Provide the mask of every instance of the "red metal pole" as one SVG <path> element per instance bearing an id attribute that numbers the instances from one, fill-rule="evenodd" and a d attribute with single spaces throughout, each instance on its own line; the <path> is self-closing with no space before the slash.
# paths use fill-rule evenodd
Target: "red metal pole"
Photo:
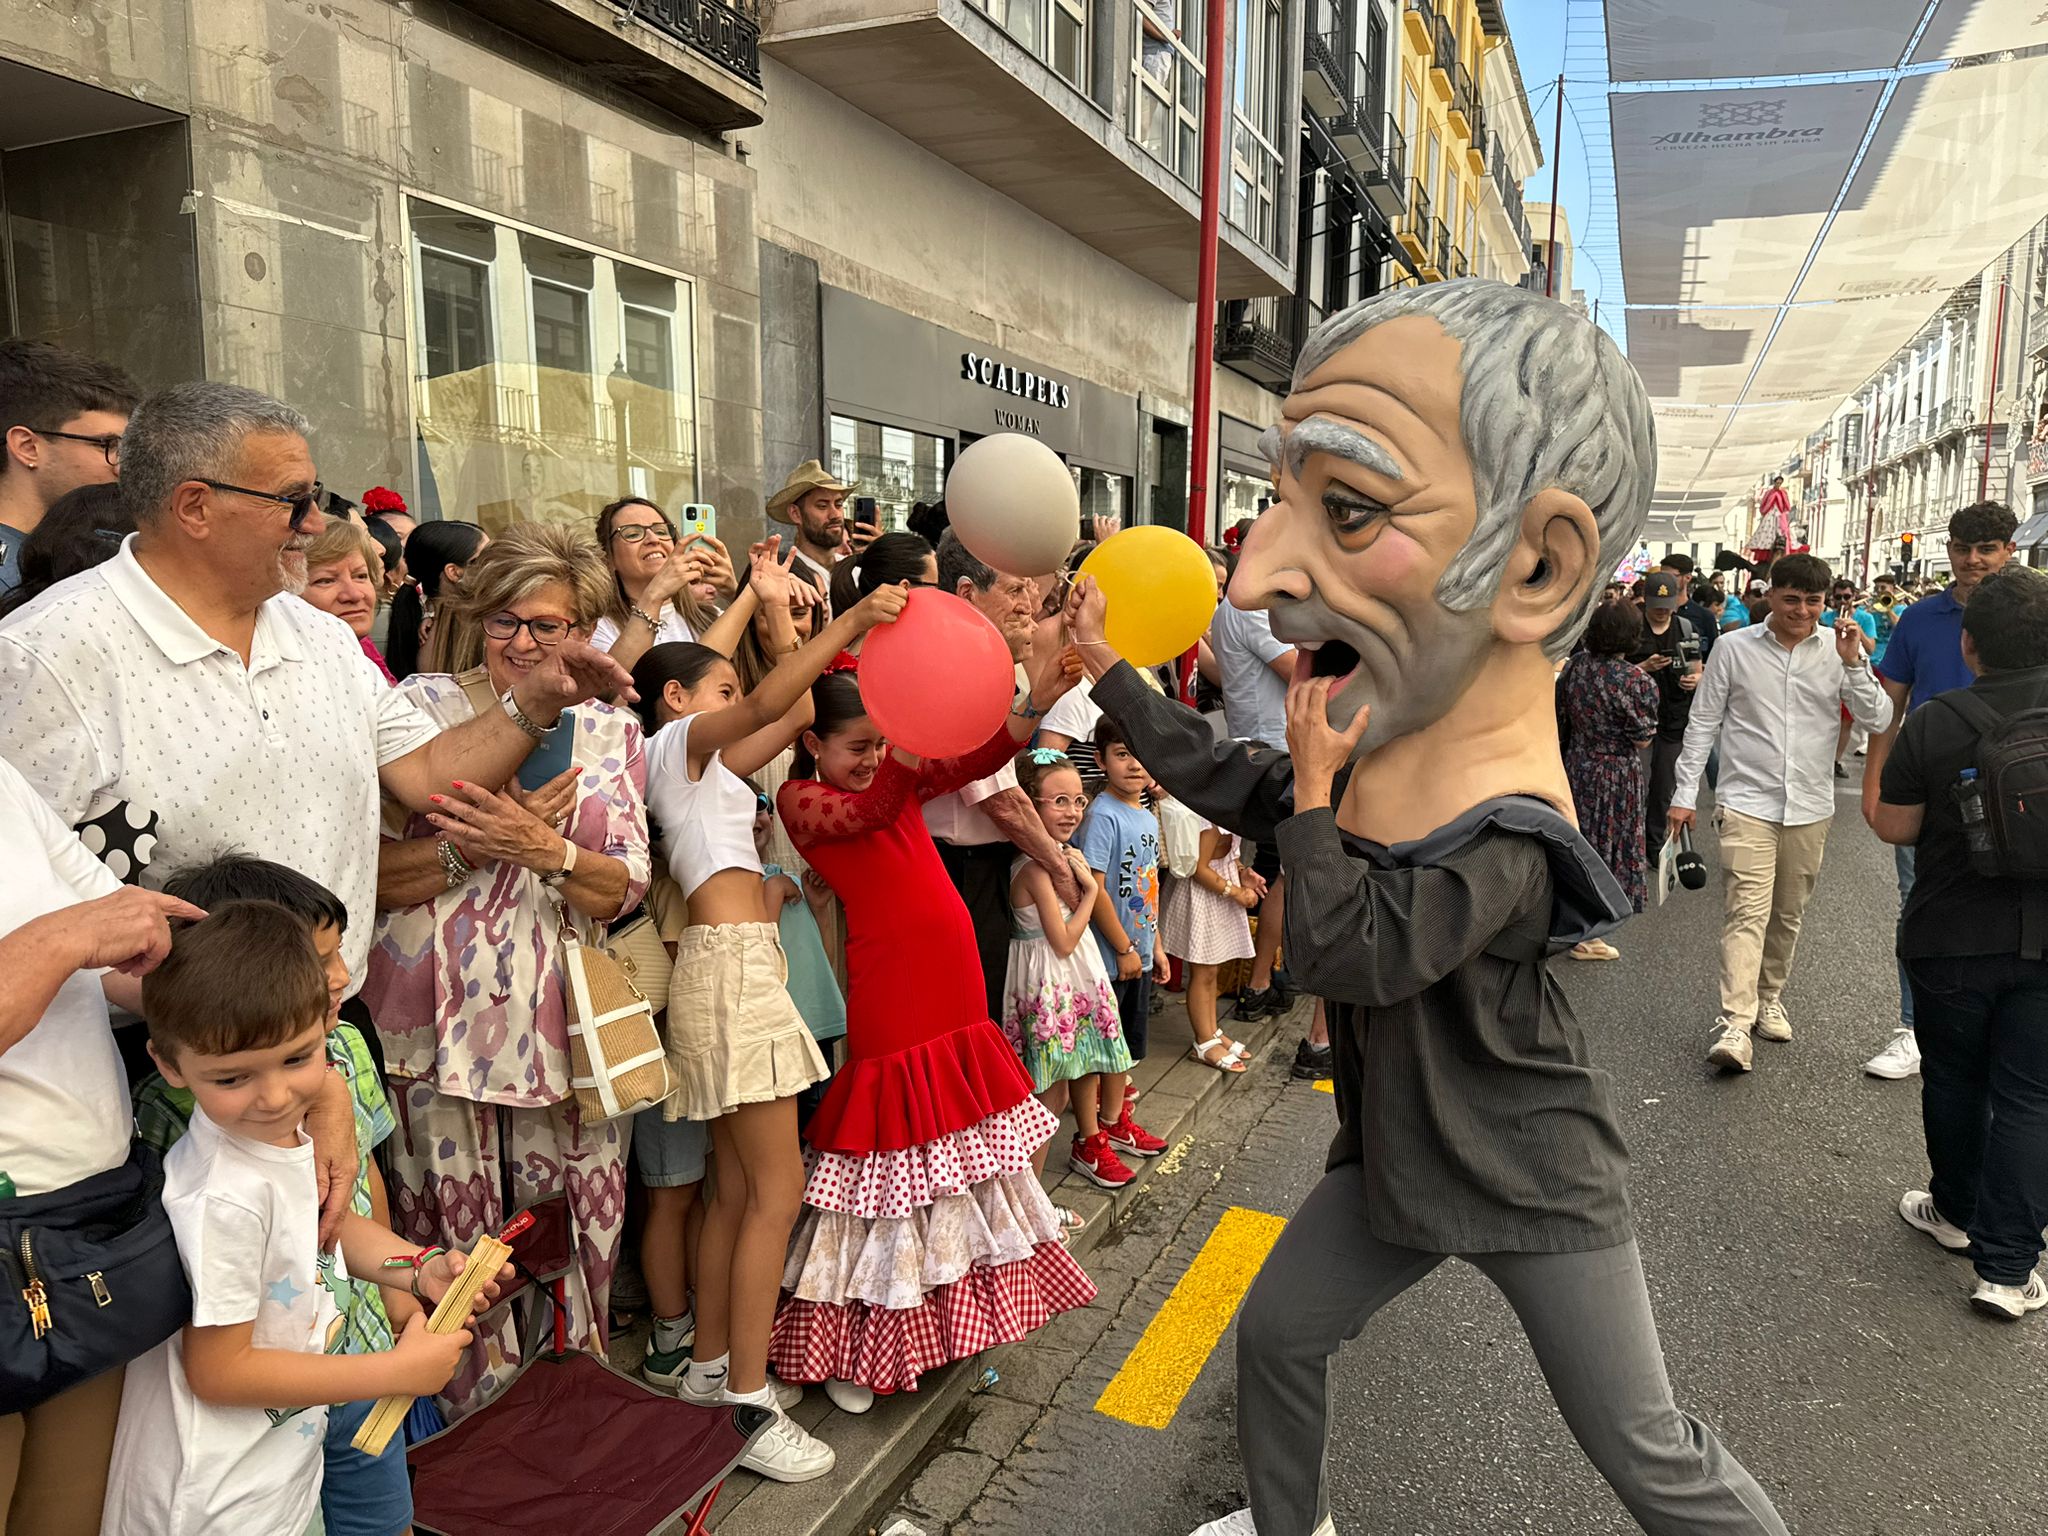
<path id="1" fill-rule="evenodd" d="M 2007 271 L 2001 274 L 1999 297 L 1994 335 L 1990 379 L 1988 384 L 1985 435 L 1980 472 L 1979 501 L 1988 500 L 1988 486 L 1992 441 L 1995 431 L 1995 402 L 2002 362 L 2002 344 L 2008 297 L 2010 256 L 2007 257 Z"/>
<path id="2" fill-rule="evenodd" d="M 1207 0 L 1204 39 L 1204 83 L 1200 238 L 1194 343 L 1192 456 L 1186 532 L 1198 543 L 1205 542 L 1214 423 L 1212 396 L 1221 192 L 1221 157 L 1224 151 L 1225 65 L 1230 56 L 1225 40 L 1227 0 Z M 1183 696 L 1192 699 L 1195 651 L 1191 649 L 1181 660 L 1180 679 Z"/>
<path id="3" fill-rule="evenodd" d="M 1553 181 L 1548 234 L 1548 247 L 1546 267 L 1546 296 L 1555 297 L 1557 262 L 1557 231 L 1559 180 L 1561 165 L 1561 134 L 1564 99 L 1565 77 L 1561 71 L 1555 86 L 1557 97 L 1553 141 Z"/>

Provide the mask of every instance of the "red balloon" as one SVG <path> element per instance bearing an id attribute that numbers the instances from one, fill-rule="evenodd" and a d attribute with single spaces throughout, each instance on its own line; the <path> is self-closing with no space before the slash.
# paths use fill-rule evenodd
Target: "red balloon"
<path id="1" fill-rule="evenodd" d="M 929 589 L 912 590 L 905 610 L 895 621 L 870 630 L 861 646 L 859 675 L 861 696 L 871 718 L 891 744 L 926 759 L 961 756 L 985 744 L 1009 713 L 1015 689 L 1014 661 L 1001 633 L 981 612 L 957 596 Z"/>

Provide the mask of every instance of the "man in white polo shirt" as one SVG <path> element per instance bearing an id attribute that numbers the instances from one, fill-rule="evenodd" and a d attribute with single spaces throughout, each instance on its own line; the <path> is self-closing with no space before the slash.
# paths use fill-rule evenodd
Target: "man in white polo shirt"
<path id="1" fill-rule="evenodd" d="M 457 780 L 496 787 L 505 783 L 565 706 L 630 683 L 605 655 L 568 639 L 505 697 L 505 707 L 444 733 L 376 671 L 345 624 L 290 595 L 305 582 L 304 549 L 323 524 L 305 417 L 286 404 L 232 385 L 201 381 L 169 387 L 137 408 L 123 442 L 122 488 L 138 529 L 112 561 L 55 586 L 0 625 L 0 750 L 69 826 L 83 828 L 89 845 L 113 850 L 117 874 L 162 877 L 235 848 L 285 863 L 329 887 L 350 911 L 344 949 L 353 989 L 361 983 L 374 922 L 380 789 L 416 811 Z"/>

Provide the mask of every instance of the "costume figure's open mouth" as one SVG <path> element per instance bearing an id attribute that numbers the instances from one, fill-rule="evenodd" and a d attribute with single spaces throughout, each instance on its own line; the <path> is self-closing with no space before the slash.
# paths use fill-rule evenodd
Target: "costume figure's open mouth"
<path id="1" fill-rule="evenodd" d="M 1354 648 L 1343 642 L 1334 639 L 1312 642 L 1297 642 L 1297 649 L 1310 655 L 1311 675 L 1315 677 L 1333 677 L 1346 680 L 1359 667 L 1360 657 Z"/>

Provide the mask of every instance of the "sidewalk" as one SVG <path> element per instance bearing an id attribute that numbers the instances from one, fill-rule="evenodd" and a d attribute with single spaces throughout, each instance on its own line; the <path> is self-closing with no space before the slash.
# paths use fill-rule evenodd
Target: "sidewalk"
<path id="1" fill-rule="evenodd" d="M 879 1400 L 868 1414 L 853 1417 L 835 1409 L 821 1387 L 812 1387 L 792 1416 L 831 1445 L 838 1456 L 834 1472 L 808 1484 L 782 1485 L 739 1471 L 728 1480 L 711 1527 L 723 1536 L 860 1536 L 956 1413 L 990 1364 L 1005 1377 L 1034 1369 L 1032 1339 L 926 1374 L 919 1392 Z M 1192 1035 L 1181 994 L 1168 994 L 1168 1005 L 1151 1019 L 1149 1055 L 1132 1073 L 1141 1094 L 1137 1118 L 1171 1145 L 1164 1157 L 1143 1161 L 1132 1184 L 1110 1193 L 1064 1170 L 1064 1149 L 1073 1132 L 1070 1115 L 1055 1138 L 1045 1180 L 1051 1199 L 1078 1212 L 1088 1222 L 1069 1245 L 1081 1260 L 1129 1217 L 1157 1169 L 1176 1162 L 1233 1078 L 1191 1058 Z M 1277 1046 L 1290 1052 L 1309 1019 L 1309 1005 L 1304 999 L 1290 1014 L 1233 1031 L 1226 1016 L 1223 1029 L 1250 1049 L 1247 1078 L 1262 1071 Z M 645 1325 L 613 1341 L 612 1360 L 623 1369 L 636 1370 L 645 1346 Z"/>

